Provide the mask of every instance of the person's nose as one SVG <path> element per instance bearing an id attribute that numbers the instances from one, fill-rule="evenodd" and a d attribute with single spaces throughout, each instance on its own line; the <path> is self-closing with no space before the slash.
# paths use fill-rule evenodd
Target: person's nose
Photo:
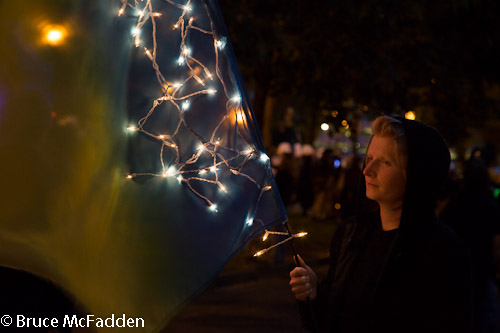
<path id="1" fill-rule="evenodd" d="M 373 159 L 372 161 L 370 161 L 366 164 L 364 169 L 363 171 L 363 175 L 370 177 L 376 176 L 375 175 L 375 167 Z"/>

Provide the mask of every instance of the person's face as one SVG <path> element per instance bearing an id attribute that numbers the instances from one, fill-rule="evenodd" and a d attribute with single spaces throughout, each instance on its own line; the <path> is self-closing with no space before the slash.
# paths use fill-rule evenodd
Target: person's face
<path id="1" fill-rule="evenodd" d="M 396 142 L 394 139 L 374 136 L 369 146 L 366 156 L 365 166 L 363 173 L 365 177 L 366 187 L 366 196 L 382 205 L 388 205 L 393 206 L 402 205 L 403 199 L 405 193 L 406 181 L 404 173 L 398 164 Z"/>

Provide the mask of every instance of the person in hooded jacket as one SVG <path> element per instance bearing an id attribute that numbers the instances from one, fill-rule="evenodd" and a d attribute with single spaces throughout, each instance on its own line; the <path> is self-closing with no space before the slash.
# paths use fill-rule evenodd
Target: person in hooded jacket
<path id="1" fill-rule="evenodd" d="M 447 178 L 450 162 L 450 154 L 443 138 L 436 130 L 419 122 L 405 119 L 383 116 L 376 119 L 372 126 L 374 134 L 367 150 L 356 215 L 340 224 L 331 240 L 330 265 L 327 276 L 320 285 L 313 270 L 298 256 L 299 266 L 290 272 L 290 286 L 298 302 L 304 327 L 311 331 L 328 332 L 472 332 L 472 282 L 470 256 L 464 244 L 434 213 L 440 190 Z"/>

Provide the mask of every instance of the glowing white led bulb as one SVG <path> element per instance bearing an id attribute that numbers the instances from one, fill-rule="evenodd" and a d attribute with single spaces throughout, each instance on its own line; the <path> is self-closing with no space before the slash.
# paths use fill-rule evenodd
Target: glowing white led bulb
<path id="1" fill-rule="evenodd" d="M 224 49 L 225 45 L 226 45 L 226 41 L 224 40 L 217 40 L 216 43 L 217 48 L 222 49 L 220 50 Z"/>
<path id="2" fill-rule="evenodd" d="M 132 30 L 132 35 L 135 36 L 140 35 L 141 31 L 138 27 L 134 27 Z"/>
<path id="3" fill-rule="evenodd" d="M 173 166 L 171 166 L 164 172 L 163 172 L 162 176 L 165 177 L 171 177 L 175 175 L 177 171 L 175 167 L 175 166 L 171 165 Z"/>
<path id="4" fill-rule="evenodd" d="M 267 163 L 270 159 L 265 153 L 261 153 L 260 157 L 259 158 L 262 162 Z"/>

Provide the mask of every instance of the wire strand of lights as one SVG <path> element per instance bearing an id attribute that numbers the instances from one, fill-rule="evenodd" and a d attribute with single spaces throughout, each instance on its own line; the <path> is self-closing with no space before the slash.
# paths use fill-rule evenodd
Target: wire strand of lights
<path id="1" fill-rule="evenodd" d="M 216 187 L 227 194 L 229 188 L 220 181 L 220 172 L 228 172 L 248 180 L 260 190 L 257 200 L 250 215 L 254 215 L 264 193 L 270 190 L 271 186 L 261 187 L 255 179 L 240 170 L 252 160 L 260 160 L 270 174 L 269 157 L 252 146 L 248 146 L 243 151 L 228 147 L 217 135 L 220 128 L 227 122 L 234 121 L 238 128 L 236 132 L 241 139 L 245 140 L 240 130 L 249 131 L 240 93 L 236 87 L 236 94 L 230 93 L 219 66 L 219 58 L 226 45 L 226 37 L 218 37 L 214 30 L 208 31 L 196 25 L 194 16 L 190 16 L 193 10 L 190 0 L 181 4 L 170 0 L 164 1 L 172 6 L 172 10 L 181 10 L 180 15 L 171 28 L 178 31 L 181 37 L 177 61 L 178 65 L 186 68 L 184 78 L 180 80 L 168 80 L 168 73 L 163 73 L 157 60 L 158 48 L 158 40 L 157 21 L 163 18 L 161 13 L 154 10 L 152 0 L 121 0 L 122 4 L 117 14 L 121 16 L 126 14 L 130 17 L 136 17 L 137 21 L 132 30 L 133 43 L 137 48 L 141 47 L 144 51 L 144 55 L 148 58 L 155 73 L 157 82 L 162 88 L 162 95 L 152 100 L 151 106 L 144 117 L 138 120 L 137 124 L 126 127 L 131 132 L 138 132 L 157 141 L 161 146 L 159 154 L 161 169 L 158 173 L 146 172 L 136 172 L 128 174 L 125 178 L 131 180 L 140 176 L 175 178 L 199 198 L 205 202 L 211 211 L 218 212 L 216 203 L 195 186 L 196 181 Z M 215 79 L 223 88 L 223 96 L 227 99 L 225 113 L 213 130 L 208 142 L 191 127 L 184 117 L 194 101 L 194 97 L 218 94 L 217 90 L 211 89 L 210 85 Z M 169 103 L 178 114 L 179 120 L 173 133 L 153 133 L 145 128 L 153 115 L 163 103 Z M 193 30 L 213 38 L 213 48 L 215 60 L 215 68 L 211 69 L 195 57 L 195 51 L 187 43 L 189 34 Z M 187 161 L 181 163 L 178 135 L 183 126 L 199 143 L 199 147 Z M 143 29 L 149 21 L 151 28 L 151 45 L 145 45 L 141 35 Z M 200 89 L 188 94 L 181 94 L 181 88 L 188 83 L 192 83 Z M 171 153 L 175 154 L 175 163 L 168 165 L 165 162 L 164 156 Z M 186 166 L 206 161 L 212 162 L 195 169 L 186 169 Z M 297 234 L 271 247 L 279 245 L 294 237 L 302 237 Z M 243 161 L 236 166 L 234 162 L 242 157 Z M 202 160 L 201 156 L 212 156 Z M 238 127 L 240 121 L 242 129 Z"/>
<path id="2" fill-rule="evenodd" d="M 176 155 L 175 164 L 177 171 L 171 177 L 187 173 L 201 174 L 207 167 L 186 171 L 181 170 L 188 164 L 193 164 L 197 162 L 202 153 L 194 154 L 185 164 L 180 164 L 179 148 L 174 141 L 182 126 L 189 130 L 201 143 L 204 147 L 203 151 L 212 155 L 213 159 L 212 167 L 214 171 L 215 181 L 198 177 L 185 178 L 180 182 L 186 184 L 190 190 L 205 201 L 210 208 L 214 203 L 194 188 L 190 182 L 194 180 L 216 185 L 223 189 L 227 188 L 219 182 L 218 165 L 225 164 L 233 174 L 244 177 L 249 180 L 260 188 L 255 180 L 240 171 L 240 167 L 231 167 L 229 162 L 238 158 L 242 153 L 238 151 L 236 156 L 227 158 L 217 151 L 222 149 L 232 152 L 236 151 L 220 144 L 219 140 L 215 140 L 216 134 L 220 127 L 228 118 L 229 109 L 216 127 L 208 143 L 203 141 L 202 137 L 195 132 L 184 119 L 183 114 L 189 107 L 188 99 L 200 95 L 212 95 L 216 93 L 216 89 L 206 89 L 204 81 L 196 74 L 193 66 L 199 65 L 209 81 L 214 79 L 208 67 L 192 55 L 190 49 L 186 44 L 189 31 L 192 29 L 214 37 L 215 33 L 195 26 L 193 17 L 186 19 L 186 15 L 192 10 L 190 0 L 185 4 L 178 4 L 170 0 L 165 1 L 183 11 L 172 29 L 179 29 L 181 35 L 180 52 L 180 57 L 183 57 L 183 64 L 187 66 L 189 75 L 179 84 L 170 85 L 161 70 L 156 58 L 158 46 L 157 41 L 156 20 L 161 17 L 161 13 L 154 12 L 151 0 L 139 1 L 122 0 L 122 5 L 118 12 L 119 16 L 124 14 L 128 9 L 139 14 L 137 23 L 133 30 L 134 42 L 136 47 L 141 46 L 142 41 L 139 36 L 145 24 L 150 20 L 152 27 L 152 51 L 144 46 L 145 54 L 151 61 L 158 83 L 166 88 L 164 95 L 154 100 L 146 115 L 138 121 L 137 126 L 128 126 L 129 131 L 139 132 L 145 135 L 158 140 L 162 145 L 160 151 L 160 158 L 162 170 L 159 174 L 149 173 L 132 173 L 127 176 L 128 180 L 140 176 L 158 176 L 165 177 L 165 170 L 170 167 L 164 164 L 164 150 L 173 149 Z M 146 123 L 163 102 L 170 102 L 179 113 L 179 121 L 173 133 L 159 135 L 145 130 Z M 191 80 L 195 80 L 203 89 L 181 96 L 177 95 L 181 87 Z M 218 40 L 214 39 L 215 56 L 217 65 L 219 55 L 217 48 L 219 47 Z M 225 91 L 227 91 L 226 85 L 221 75 L 217 75 Z M 234 105 L 227 93 L 228 105 Z M 252 149 L 245 153 L 252 154 L 256 151 Z M 220 69 L 216 68 L 216 72 L 220 73 Z M 174 88 L 173 92 L 168 90 Z"/>
<path id="3" fill-rule="evenodd" d="M 303 237 L 307 235 L 307 232 L 301 232 L 290 236 L 288 233 L 282 232 L 277 232 L 265 230 L 265 234 L 263 237 L 263 241 L 267 241 L 268 235 L 273 235 L 288 236 L 287 238 L 279 242 L 274 244 L 271 246 L 264 249 L 260 250 L 254 254 L 254 257 L 258 257 L 264 254 L 270 250 L 287 242 L 293 239 L 294 238 L 299 238 Z"/>

